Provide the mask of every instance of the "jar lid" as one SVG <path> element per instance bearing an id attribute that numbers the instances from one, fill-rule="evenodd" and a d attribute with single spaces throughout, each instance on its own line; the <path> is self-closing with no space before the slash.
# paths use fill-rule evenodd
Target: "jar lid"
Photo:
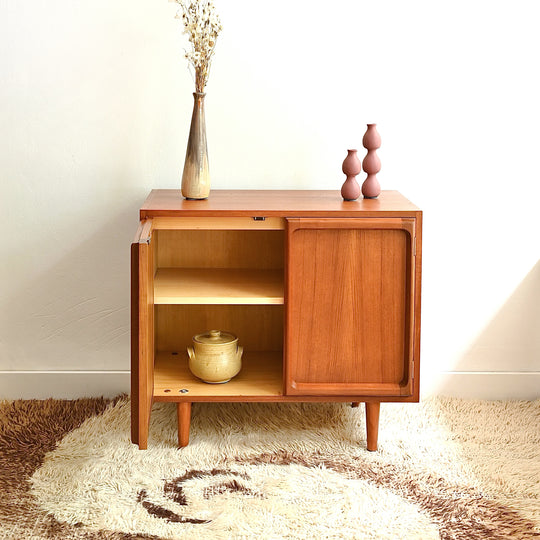
<path id="1" fill-rule="evenodd" d="M 234 342 L 238 339 L 234 334 L 217 330 L 212 330 L 193 336 L 193 341 L 206 344 L 225 344 Z"/>

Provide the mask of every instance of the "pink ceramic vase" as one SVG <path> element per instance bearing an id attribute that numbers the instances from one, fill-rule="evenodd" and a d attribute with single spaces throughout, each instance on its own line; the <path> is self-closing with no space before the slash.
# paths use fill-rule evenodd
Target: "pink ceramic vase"
<path id="1" fill-rule="evenodd" d="M 343 172 L 347 177 L 341 189 L 342 198 L 348 201 L 356 200 L 360 195 L 360 187 L 355 177 L 361 172 L 362 168 L 361 163 L 357 155 L 357 149 L 347 150 L 348 154 L 343 162 L 342 169 Z"/>
<path id="2" fill-rule="evenodd" d="M 362 193 L 365 198 L 375 198 L 380 194 L 381 190 L 379 182 L 376 175 L 381 169 L 381 162 L 375 151 L 381 146 L 381 138 L 376 129 L 376 124 L 368 124 L 366 133 L 364 135 L 362 143 L 364 147 L 368 150 L 367 154 L 362 163 L 363 170 L 367 173 L 367 177 L 362 186 Z"/>

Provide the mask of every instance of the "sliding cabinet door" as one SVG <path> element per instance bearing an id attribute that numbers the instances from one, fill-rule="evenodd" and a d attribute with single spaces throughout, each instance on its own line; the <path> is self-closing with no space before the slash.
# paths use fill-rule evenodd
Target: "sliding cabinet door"
<path id="1" fill-rule="evenodd" d="M 401 397 L 413 395 L 413 363 L 415 275 L 415 220 L 392 218 L 324 218 L 318 219 L 296 218 L 287 220 L 286 303 L 286 394 L 293 395 L 392 396 Z"/>

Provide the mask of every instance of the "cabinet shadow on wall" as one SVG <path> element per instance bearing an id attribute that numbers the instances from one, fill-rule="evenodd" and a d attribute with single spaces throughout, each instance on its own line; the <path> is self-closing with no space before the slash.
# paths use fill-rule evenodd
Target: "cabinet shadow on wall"
<path id="1" fill-rule="evenodd" d="M 466 397 L 474 397 L 490 399 L 503 399 L 510 398 L 533 399 L 540 396 L 540 261 L 538 261 L 453 367 L 453 371 L 461 373 L 451 376 L 439 386 L 436 393 Z M 456 390 L 460 383 L 465 385 L 462 390 Z M 458 376 L 463 379 L 458 383 Z M 475 375 L 476 383 L 472 381 Z M 470 380 L 465 379 L 468 375 Z"/>

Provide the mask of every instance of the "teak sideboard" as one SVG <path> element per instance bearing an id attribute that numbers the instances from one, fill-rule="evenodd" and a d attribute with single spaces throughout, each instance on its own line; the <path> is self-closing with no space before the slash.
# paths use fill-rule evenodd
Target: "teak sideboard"
<path id="1" fill-rule="evenodd" d="M 179 190 L 153 190 L 140 210 L 140 224 L 131 248 L 132 316 L 132 440 L 141 450 L 147 447 L 152 402 L 161 401 L 177 402 L 179 447 L 188 445 L 192 402 L 261 401 L 273 402 L 312 401 L 337 401 L 366 404 L 367 449 L 377 450 L 380 402 L 418 402 L 419 396 L 421 253 L 422 212 L 396 191 L 383 191 L 378 199 L 343 200 L 338 191 L 295 191 L 213 190 L 208 200 L 183 200 Z M 226 330 L 237 335 L 244 349 L 243 366 L 238 375 L 226 384 L 206 384 L 190 373 L 186 349 L 192 342 L 193 335 L 212 329 Z"/>

